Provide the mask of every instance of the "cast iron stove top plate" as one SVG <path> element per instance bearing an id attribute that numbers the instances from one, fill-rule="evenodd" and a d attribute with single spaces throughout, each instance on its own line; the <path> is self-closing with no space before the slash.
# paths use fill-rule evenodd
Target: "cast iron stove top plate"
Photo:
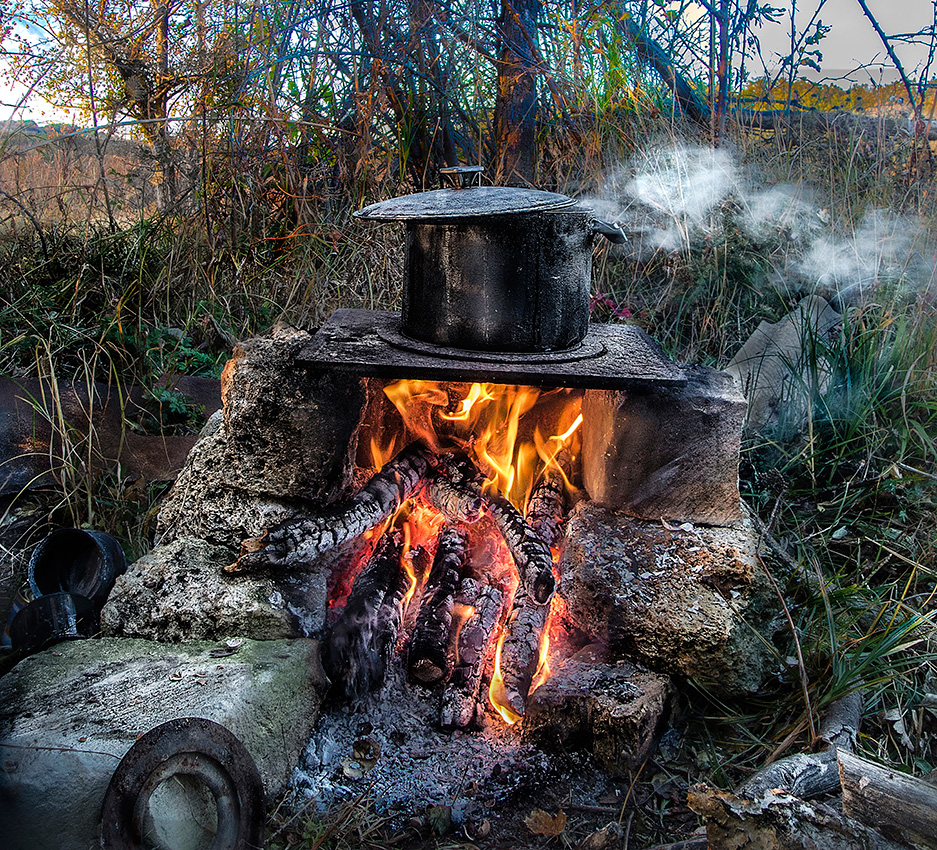
<path id="1" fill-rule="evenodd" d="M 492 351 L 478 351 L 441 346 L 421 341 L 405 335 L 397 328 L 379 328 L 376 333 L 385 342 L 394 347 L 402 350 L 432 357 L 473 362 L 523 364 L 548 364 L 574 362 L 601 356 L 607 353 L 605 346 L 600 341 L 587 339 L 569 348 L 555 351 L 540 352 Z"/>
<path id="2" fill-rule="evenodd" d="M 297 358 L 298 364 L 325 370 L 346 372 L 368 377 L 399 378 L 469 382 L 477 381 L 531 385 L 603 389 L 620 389 L 644 385 L 682 385 L 687 381 L 681 367 L 667 358 L 658 345 L 641 329 L 630 325 L 590 324 L 586 337 L 579 345 L 565 351 L 524 354 L 458 350 L 435 346 L 405 337 L 400 331 L 400 315 L 395 312 L 340 309 L 319 329 Z"/>

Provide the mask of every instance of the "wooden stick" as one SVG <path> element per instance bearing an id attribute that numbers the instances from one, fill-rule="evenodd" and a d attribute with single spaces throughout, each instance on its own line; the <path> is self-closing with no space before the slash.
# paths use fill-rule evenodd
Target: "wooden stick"
<path id="1" fill-rule="evenodd" d="M 474 722 L 477 715 L 481 682 L 486 668 L 494 653 L 498 625 L 503 611 L 503 597 L 499 589 L 491 585 L 480 587 L 474 579 L 463 579 L 456 602 L 472 608 L 472 613 L 459 631 L 456 643 L 455 661 L 450 679 L 443 692 L 440 714 L 440 725 L 444 728 L 469 728 Z"/>
<path id="2" fill-rule="evenodd" d="M 769 791 L 781 788 L 802 799 L 806 799 L 834 791 L 838 788 L 840 779 L 837 767 L 837 751 L 853 750 L 858 732 L 862 710 L 861 692 L 856 691 L 831 704 L 820 724 L 818 739 L 827 745 L 821 752 L 795 754 L 771 763 L 746 780 L 738 789 L 738 796 L 748 799 L 758 799 Z"/>
<path id="3" fill-rule="evenodd" d="M 937 787 L 920 779 L 901 773 L 841 750 L 838 757 L 844 814 L 883 833 L 900 835 L 904 839 L 928 847 L 937 847 Z"/>
<path id="4" fill-rule="evenodd" d="M 428 576 L 414 630 L 408 649 L 408 669 L 411 677 L 425 684 L 434 684 L 442 680 L 449 672 L 448 644 L 452 621 L 452 608 L 466 558 L 467 540 L 465 533 L 456 527 L 448 526 L 439 535 L 437 548 L 432 567 Z"/>
<path id="5" fill-rule="evenodd" d="M 335 689 L 346 699 L 359 699 L 381 685 L 393 655 L 402 614 L 402 602 L 410 583 L 401 563 L 403 536 L 400 531 L 391 531 L 382 536 L 368 562 L 356 578 L 342 614 L 325 639 L 322 655 L 323 665 Z"/>

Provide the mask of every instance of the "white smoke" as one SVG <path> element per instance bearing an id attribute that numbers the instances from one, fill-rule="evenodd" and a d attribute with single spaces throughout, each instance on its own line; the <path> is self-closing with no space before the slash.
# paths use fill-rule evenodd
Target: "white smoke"
<path id="1" fill-rule="evenodd" d="M 915 293 L 934 289 L 934 262 L 924 261 L 925 255 L 933 256 L 932 239 L 917 220 L 885 210 L 870 210 L 854 230 L 844 233 L 833 230 L 833 216 L 815 202 L 811 192 L 803 186 L 766 185 L 766 175 L 740 167 L 729 150 L 683 145 L 652 148 L 627 166 L 612 170 L 599 196 L 588 200 L 600 216 L 614 220 L 631 235 L 631 250 L 638 259 L 645 260 L 658 251 L 689 251 L 707 240 L 724 240 L 730 227 L 750 241 L 749 250 L 761 245 L 771 250 L 775 284 L 791 290 L 816 291 L 845 302 L 865 296 L 885 282 Z"/>

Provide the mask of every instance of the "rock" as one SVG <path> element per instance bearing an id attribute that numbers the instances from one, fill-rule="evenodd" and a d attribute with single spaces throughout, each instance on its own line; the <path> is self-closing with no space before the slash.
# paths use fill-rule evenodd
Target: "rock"
<path id="1" fill-rule="evenodd" d="M 652 749 L 657 731 L 666 718 L 675 689 L 669 677 L 654 673 L 627 660 L 610 661 L 606 648 L 595 644 L 586 647 L 568 659 L 530 696 L 523 728 L 524 739 L 548 751 L 554 751 L 558 745 L 570 749 L 587 748 L 607 771 L 613 774 L 623 774 L 640 766 Z"/>
<path id="2" fill-rule="evenodd" d="M 317 635 L 324 627 L 327 603 L 326 576 L 321 573 L 276 576 L 226 575 L 222 569 L 233 560 L 230 550 L 193 537 L 183 537 L 155 549 L 135 562 L 117 581 L 100 616 L 104 635 L 142 638 L 167 642 L 215 640 L 231 636 L 265 639 Z"/>
<path id="3" fill-rule="evenodd" d="M 227 485 L 258 495 L 305 498 L 320 501 L 329 500 L 349 480 L 357 444 L 355 438 L 365 402 L 365 383 L 335 372 L 323 372 L 301 365 L 295 357 L 312 340 L 308 333 L 278 324 L 269 335 L 239 344 L 222 372 L 222 398 L 229 453 L 221 475 Z"/>
<path id="4" fill-rule="evenodd" d="M 241 740 L 257 764 L 269 800 L 285 787 L 313 728 L 327 683 L 321 667 L 317 641 L 244 641 L 232 656 L 211 657 L 212 642 L 169 646 L 146 641 L 103 638 L 65 643 L 22 661 L 0 681 L 0 820 L 4 827 L 4 847 L 14 850 L 54 847 L 58 850 L 84 850 L 97 845 L 103 795 L 120 759 L 142 733 L 173 718 L 198 715 L 222 724 Z"/>
<path id="5" fill-rule="evenodd" d="M 302 504 L 270 496 L 258 495 L 245 480 L 241 488 L 228 484 L 233 452 L 228 441 L 222 411 L 218 411 L 211 417 L 199 436 L 173 486 L 161 505 L 157 521 L 156 544 L 166 544 L 182 536 L 191 536 L 229 547 L 235 554 L 244 538 L 262 535 L 269 526 L 294 518 L 304 509 Z"/>
<path id="6" fill-rule="evenodd" d="M 770 657 L 754 628 L 765 625 L 774 615 L 776 606 L 767 578 L 756 559 L 756 536 L 747 521 L 728 528 L 674 527 L 635 520 L 592 503 L 580 503 L 569 518 L 559 566 L 561 577 L 559 591 L 575 624 L 595 641 L 609 645 L 613 652 L 638 658 L 657 670 L 694 678 L 717 690 L 730 693 L 754 691 L 761 685 Z"/>
<path id="7" fill-rule="evenodd" d="M 746 402 L 731 376 L 704 366 L 686 367 L 687 383 L 684 387 L 655 386 L 618 391 L 606 390 L 586 390 L 583 397 L 582 462 L 584 487 L 592 499 L 608 507 L 645 519 L 728 525 L 740 519 L 741 509 L 738 482 L 740 442 Z"/>
<path id="8" fill-rule="evenodd" d="M 724 370 L 734 377 L 749 401 L 746 430 L 755 431 L 767 425 L 777 425 L 783 417 L 792 427 L 799 428 L 806 411 L 806 395 L 798 387 L 810 387 L 815 392 L 823 392 L 829 381 L 829 371 L 822 358 L 810 355 L 811 349 L 828 344 L 832 334 L 841 328 L 843 317 L 821 296 L 808 296 L 785 318 L 774 324 L 762 322 Z"/>

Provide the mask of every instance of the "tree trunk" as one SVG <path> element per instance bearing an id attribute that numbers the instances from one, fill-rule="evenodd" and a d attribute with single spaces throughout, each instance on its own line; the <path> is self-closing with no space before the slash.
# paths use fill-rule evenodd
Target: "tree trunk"
<path id="1" fill-rule="evenodd" d="M 498 83 L 494 117 L 494 183 L 501 185 L 532 185 L 534 181 L 535 143 L 537 112 L 537 97 L 534 58 L 529 44 L 536 44 L 540 0 L 503 0 L 499 29 Z"/>

